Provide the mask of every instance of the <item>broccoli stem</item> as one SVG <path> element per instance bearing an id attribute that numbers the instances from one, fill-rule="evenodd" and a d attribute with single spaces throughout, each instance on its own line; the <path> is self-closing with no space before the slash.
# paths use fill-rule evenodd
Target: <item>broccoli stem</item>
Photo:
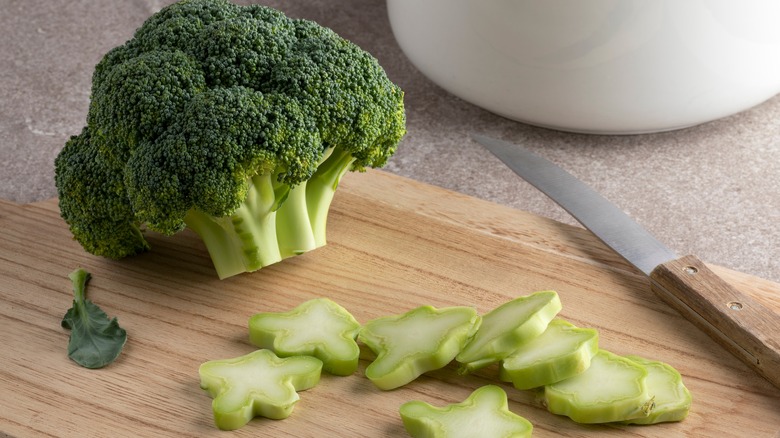
<path id="1" fill-rule="evenodd" d="M 326 226 L 329 209 L 339 183 L 344 174 L 349 171 L 355 159 L 349 152 L 341 148 L 331 148 L 328 152 L 329 156 L 320 165 L 315 173 L 307 182 L 306 198 L 309 217 L 316 246 L 324 246 L 326 242 Z"/>
<path id="2" fill-rule="evenodd" d="M 91 279 L 91 274 L 87 271 L 81 268 L 79 268 L 70 273 L 68 276 L 70 278 L 73 285 L 74 297 L 74 301 L 78 304 L 83 303 L 86 299 L 85 295 L 86 287 L 87 282 Z"/>
<path id="3" fill-rule="evenodd" d="M 325 245 L 326 241 L 326 225 L 329 208 L 339 182 L 343 175 L 348 171 L 355 160 L 348 151 L 341 148 L 332 147 L 324 151 L 317 169 L 310 179 L 290 189 L 287 198 L 277 212 L 277 232 L 281 253 L 283 258 L 301 254 Z"/>
<path id="4" fill-rule="evenodd" d="M 306 200 L 307 180 L 291 188 L 286 199 L 276 213 L 276 231 L 279 244 L 279 249 L 283 258 L 302 254 L 318 247 L 315 241 L 307 208 Z"/>
<path id="5" fill-rule="evenodd" d="M 218 275 L 222 279 L 245 272 L 251 272 L 279 261 L 283 258 L 277 238 L 276 209 L 278 202 L 272 174 L 264 174 L 251 177 L 246 200 L 230 217 L 215 217 L 196 209 L 190 209 L 185 218 L 185 223 L 201 237 L 210 255 Z"/>
<path id="6" fill-rule="evenodd" d="M 227 217 L 215 217 L 195 208 L 189 210 L 183 221 L 200 236 L 209 252 L 218 275 L 222 279 L 245 272 L 251 272 L 290 257 L 304 253 L 325 245 L 326 241 L 326 223 L 330 205 L 341 178 L 350 169 L 354 159 L 347 150 L 339 148 L 330 148 L 324 152 L 319 166 L 311 178 L 293 187 L 277 182 L 277 175 L 270 173 L 257 175 L 249 179 L 249 187 L 245 201 L 233 214 Z"/>

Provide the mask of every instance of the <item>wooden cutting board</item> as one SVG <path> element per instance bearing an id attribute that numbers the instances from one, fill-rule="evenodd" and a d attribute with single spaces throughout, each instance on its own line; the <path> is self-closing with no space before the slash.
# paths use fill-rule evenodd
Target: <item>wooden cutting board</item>
<path id="1" fill-rule="evenodd" d="M 263 311 L 286 311 L 309 299 L 325 295 L 344 306 L 361 322 L 428 304 L 436 306 L 469 305 L 484 313 L 509 299 L 543 289 L 557 289 L 564 306 L 561 316 L 580 326 L 599 329 L 601 347 L 619 354 L 637 354 L 666 362 L 680 370 L 695 400 L 689 417 L 684 422 L 651 426 L 585 426 L 547 412 L 531 393 L 497 381 L 495 366 L 466 377 L 456 374 L 454 365 L 428 374 L 398 390 L 382 392 L 363 376 L 367 359 L 352 377 L 323 376 L 319 385 L 303 393 L 290 418 L 279 421 L 257 418 L 230 436 L 277 437 L 404 437 L 405 433 L 397 409 L 403 402 L 417 398 L 439 406 L 464 400 L 475 388 L 491 383 L 501 385 L 509 395 L 511 410 L 534 423 L 534 436 L 620 437 L 727 436 L 776 437 L 780 434 L 780 390 L 769 385 L 651 294 L 647 280 L 584 230 L 381 172 L 347 175 L 331 208 L 328 246 L 253 273 L 218 281 L 205 250 L 195 234 L 187 232 L 168 238 L 151 235 L 152 252 L 118 262 L 90 256 L 71 238 L 53 200 L 26 206 L 0 202 L 0 433 L 21 437 L 184 437 L 227 436 L 213 426 L 209 397 L 199 387 L 198 366 L 205 361 L 250 353 L 246 324 L 252 314 Z M 72 301 L 69 273 L 80 265 L 93 274 L 87 296 L 120 322 L 130 335 L 124 351 L 115 363 L 98 371 L 77 366 L 66 357 L 67 334 L 59 322 Z M 729 282 L 775 309 L 780 310 L 780 285 L 714 266 Z"/>

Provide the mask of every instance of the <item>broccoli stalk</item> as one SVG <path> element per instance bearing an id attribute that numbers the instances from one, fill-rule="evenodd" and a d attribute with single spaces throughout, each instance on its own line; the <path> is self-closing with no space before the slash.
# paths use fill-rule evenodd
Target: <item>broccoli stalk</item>
<path id="1" fill-rule="evenodd" d="M 351 168 L 356 159 L 346 151 L 340 149 L 335 151 L 331 149 L 333 153 L 320 165 L 315 173 L 307 183 L 306 200 L 316 246 L 322 246 L 326 244 L 326 223 L 330 205 L 341 179 Z"/>
<path id="2" fill-rule="evenodd" d="M 208 251 L 218 275 L 222 279 L 244 272 L 250 272 L 283 260 L 277 238 L 276 215 L 279 202 L 271 174 L 252 177 L 246 199 L 242 204 L 230 217 L 215 217 L 195 209 L 190 209 L 184 219 L 187 226 L 200 236 Z"/>
<path id="3" fill-rule="evenodd" d="M 202 238 L 220 278 L 249 272 L 325 245 L 328 210 L 343 174 L 385 165 L 405 133 L 403 94 L 369 53 L 314 22 L 290 18 L 276 10 L 259 5 L 239 6 L 224 0 L 180 0 L 149 18 L 125 44 L 109 51 L 95 68 L 86 128 L 67 143 L 54 162 L 61 214 L 77 241 L 90 253 L 117 259 L 145 251 L 150 247 L 139 230 L 149 229 L 169 236 L 189 227 Z"/>
<path id="4" fill-rule="evenodd" d="M 341 178 L 350 168 L 355 159 L 344 149 L 329 148 L 323 156 L 322 162 L 312 177 L 292 188 L 284 184 L 277 183 L 271 174 L 255 175 L 250 180 L 246 199 L 232 215 L 227 217 L 216 217 L 195 209 L 190 209 L 184 219 L 186 225 L 201 237 L 214 263 L 218 276 L 222 279 L 244 272 L 251 272 L 278 262 L 284 259 L 310 251 L 326 244 L 326 225 L 329 208 Z"/>

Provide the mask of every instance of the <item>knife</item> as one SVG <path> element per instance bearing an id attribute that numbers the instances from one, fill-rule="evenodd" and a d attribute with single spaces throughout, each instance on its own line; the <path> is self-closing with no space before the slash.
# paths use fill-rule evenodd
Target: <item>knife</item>
<path id="1" fill-rule="evenodd" d="M 648 276 L 654 292 L 722 346 L 765 378 L 780 389 L 780 315 L 736 289 L 719 277 L 694 255 L 679 257 L 617 207 L 570 174 L 551 162 L 515 144 L 475 134 L 472 138 L 481 144 L 517 174 L 551 198 L 607 245 Z"/>

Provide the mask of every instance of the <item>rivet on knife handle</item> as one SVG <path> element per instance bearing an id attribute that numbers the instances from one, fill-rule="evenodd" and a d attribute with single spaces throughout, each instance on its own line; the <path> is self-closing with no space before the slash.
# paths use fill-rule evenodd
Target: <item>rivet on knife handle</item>
<path id="1" fill-rule="evenodd" d="M 695 256 L 687 256 L 659 265 L 650 275 L 653 290 L 663 299 L 720 344 L 776 386 L 780 388 L 780 316 L 751 297 L 742 293 L 720 278 Z"/>

